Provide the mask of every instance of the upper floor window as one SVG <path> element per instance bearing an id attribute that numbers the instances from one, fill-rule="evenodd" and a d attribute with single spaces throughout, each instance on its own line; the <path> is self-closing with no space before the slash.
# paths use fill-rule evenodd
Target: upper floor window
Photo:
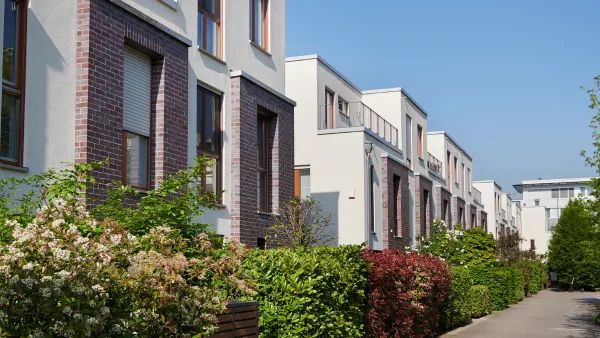
<path id="1" fill-rule="evenodd" d="M 421 126 L 419 125 L 417 125 L 418 141 L 418 154 L 419 158 L 423 158 L 423 130 Z"/>
<path id="2" fill-rule="evenodd" d="M 198 0 L 198 35 L 197 40 L 198 47 L 215 56 L 221 58 L 221 21 L 220 17 L 221 9 L 221 0 Z"/>
<path id="3" fill-rule="evenodd" d="M 348 116 L 349 114 L 348 108 L 349 106 L 348 102 L 339 96 L 338 97 L 338 112 L 341 114 Z"/>
<path id="4" fill-rule="evenodd" d="M 574 197 L 574 188 L 554 188 L 556 189 L 552 189 L 552 198 L 569 198 Z"/>
<path id="5" fill-rule="evenodd" d="M 256 44 L 260 46 L 266 50 L 268 50 L 268 16 L 268 0 L 249 0 L 250 8 L 250 40 Z"/>
<path id="6" fill-rule="evenodd" d="M 458 176 L 459 178 L 458 171 L 458 158 L 456 157 L 454 157 L 454 182 L 458 184 Z"/>
<path id="7" fill-rule="evenodd" d="M 406 114 L 406 156 L 409 168 L 412 169 L 412 120 L 410 116 Z"/>
<path id="8" fill-rule="evenodd" d="M 15 165 L 22 165 L 22 158 L 24 119 L 23 112 L 25 61 L 24 44 L 26 36 L 25 31 L 25 17 L 27 9 L 23 0 L 4 0 L 3 50 L 2 77 L 2 104 L 0 112 L 0 162 Z"/>
<path id="9" fill-rule="evenodd" d="M 209 157 L 212 161 L 212 165 L 208 167 L 200 182 L 204 190 L 213 192 L 218 195 L 221 191 L 222 150 L 221 139 L 221 96 L 201 87 L 197 87 L 197 137 L 196 141 L 197 155 Z"/>
<path id="10" fill-rule="evenodd" d="M 323 124 L 323 129 L 334 128 L 334 101 L 335 93 L 327 88 L 325 90 L 325 100 L 324 115 L 321 120 Z"/>
<path id="11" fill-rule="evenodd" d="M 257 120 L 257 157 L 258 187 L 257 186 L 258 194 L 258 201 L 257 206 L 259 211 L 264 212 L 269 212 L 269 204 L 270 186 L 269 181 L 270 177 L 269 162 L 269 118 L 265 115 L 259 113 Z"/>
<path id="12" fill-rule="evenodd" d="M 471 192 L 472 192 L 472 178 L 471 169 L 469 168 L 467 168 L 467 181 L 468 191 Z"/>

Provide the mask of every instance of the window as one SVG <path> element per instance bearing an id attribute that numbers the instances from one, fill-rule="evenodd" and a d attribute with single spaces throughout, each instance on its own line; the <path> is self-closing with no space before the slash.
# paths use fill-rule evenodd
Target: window
<path id="1" fill-rule="evenodd" d="M 471 169 L 469 168 L 467 168 L 467 183 L 466 183 L 468 188 L 468 192 L 471 193 L 472 191 L 472 182 Z"/>
<path id="2" fill-rule="evenodd" d="M 326 88 L 325 91 L 325 98 L 324 129 L 334 128 L 334 101 L 335 93 L 330 90 Z"/>
<path id="3" fill-rule="evenodd" d="M 463 162 L 461 165 L 462 172 L 461 170 L 461 176 L 463 179 L 463 197 L 465 193 L 466 185 L 465 166 Z"/>
<path id="4" fill-rule="evenodd" d="M 574 197 L 574 188 L 554 188 L 556 189 L 552 189 L 552 198 L 569 198 Z"/>
<path id="5" fill-rule="evenodd" d="M 417 125 L 418 141 L 418 154 L 419 158 L 423 159 L 423 130 L 421 126 Z"/>
<path id="6" fill-rule="evenodd" d="M 198 0 L 198 39 L 197 43 L 199 48 L 217 57 L 221 57 L 221 22 L 220 18 L 221 6 L 221 0 Z"/>
<path id="7" fill-rule="evenodd" d="M 222 148 L 221 139 L 222 135 L 221 128 L 221 96 L 202 87 L 197 87 L 197 130 L 196 147 L 197 155 L 209 157 L 212 161 L 212 166 L 208 167 L 205 174 L 201 179 L 201 185 L 203 190 L 212 192 L 218 195 L 222 189 Z"/>
<path id="8" fill-rule="evenodd" d="M 586 187 L 580 187 L 580 195 L 583 197 L 587 196 L 587 192 Z"/>
<path id="9" fill-rule="evenodd" d="M 406 156 L 408 165 L 411 170 L 412 168 L 412 120 L 410 116 L 406 115 L 406 146 Z"/>
<path id="10" fill-rule="evenodd" d="M 451 188 L 451 156 L 450 152 L 447 152 L 447 164 L 446 168 L 447 172 L 447 180 L 448 188 Z"/>
<path id="11" fill-rule="evenodd" d="M 476 217 L 475 213 L 472 213 L 471 216 L 471 228 L 477 227 L 476 218 Z"/>
<path id="12" fill-rule="evenodd" d="M 258 211 L 269 212 L 269 165 L 268 152 L 268 119 L 263 115 L 259 115 L 257 121 L 257 130 L 258 164 L 257 168 L 258 174 Z"/>
<path id="13" fill-rule="evenodd" d="M 149 189 L 149 161 L 150 139 L 151 109 L 151 60 L 149 56 L 126 45 L 124 51 L 123 98 L 123 152 L 122 157 L 123 169 L 123 184 L 140 189 Z"/>
<path id="14" fill-rule="evenodd" d="M 459 223 L 462 225 L 464 223 L 463 219 L 464 221 L 464 212 L 462 207 L 459 207 L 458 222 Z"/>
<path id="15" fill-rule="evenodd" d="M 295 172 L 295 196 L 303 199 L 310 196 L 310 169 L 296 169 Z"/>
<path id="16" fill-rule="evenodd" d="M 535 248 L 535 241 L 536 240 L 532 239 L 530 241 L 530 248 L 531 250 L 535 250 L 536 246 Z"/>
<path id="17" fill-rule="evenodd" d="M 560 218 L 561 213 L 561 209 L 559 208 L 551 208 L 550 211 L 550 218 Z"/>
<path id="18" fill-rule="evenodd" d="M 266 50 L 268 50 L 268 0 L 249 0 L 250 6 L 250 40 L 256 44 L 260 46 Z"/>
<path id="19" fill-rule="evenodd" d="M 458 161 L 457 157 L 454 157 L 454 181 L 457 185 L 458 183 Z"/>
<path id="20" fill-rule="evenodd" d="M 374 220 L 375 214 L 375 204 L 374 197 L 375 199 L 374 187 L 375 181 L 374 183 L 375 177 L 374 178 L 375 173 L 374 166 L 370 164 L 370 189 L 369 193 L 370 207 L 370 224 L 371 232 L 375 234 L 375 218 Z"/>
<path id="21" fill-rule="evenodd" d="M 257 238 L 257 248 L 261 250 L 266 250 L 267 246 L 266 245 L 266 239 L 264 238 Z"/>
<path id="22" fill-rule="evenodd" d="M 402 236 L 400 226 L 401 212 L 400 207 L 401 209 L 400 203 L 401 199 L 400 192 L 401 180 L 399 176 L 393 174 L 393 181 L 394 193 L 393 197 L 394 223 L 394 229 L 393 229 L 395 236 Z"/>
<path id="23" fill-rule="evenodd" d="M 535 200 L 535 205 L 536 207 L 540 206 L 540 200 Z"/>
<path id="24" fill-rule="evenodd" d="M 423 215 L 421 223 L 421 234 L 426 236 L 427 232 L 427 225 L 430 220 L 429 219 L 429 205 L 428 207 L 429 199 L 429 191 L 425 189 L 423 189 L 423 199 L 422 203 L 423 207 Z"/>
<path id="25" fill-rule="evenodd" d="M 4 17 L 2 65 L 2 105 L 0 109 L 0 162 L 18 166 L 22 165 L 22 157 L 24 122 L 23 104 L 24 100 L 25 58 L 25 17 L 27 9 L 23 0 L 4 0 Z"/>
<path id="26" fill-rule="evenodd" d="M 442 220 L 447 221 L 446 218 L 448 211 L 448 200 L 444 200 L 443 202 L 442 215 Z"/>
<path id="27" fill-rule="evenodd" d="M 343 114 L 344 115 L 349 116 L 348 104 L 349 103 L 339 96 L 338 97 L 338 110 L 339 114 Z"/>

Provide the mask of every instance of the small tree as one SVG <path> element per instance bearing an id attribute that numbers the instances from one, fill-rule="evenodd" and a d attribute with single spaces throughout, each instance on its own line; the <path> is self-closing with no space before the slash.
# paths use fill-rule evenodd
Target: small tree
<path id="1" fill-rule="evenodd" d="M 320 203 L 310 197 L 302 198 L 295 197 L 289 201 L 284 203 L 279 209 L 278 215 L 272 216 L 275 223 L 270 229 L 273 233 L 272 239 L 274 243 L 280 246 L 299 248 L 308 248 L 320 245 L 327 245 L 332 243 L 334 239 L 334 235 L 330 232 L 331 215 L 323 211 Z"/>
<path id="2" fill-rule="evenodd" d="M 516 233 L 503 234 L 498 237 L 497 244 L 498 258 L 501 263 L 505 265 L 510 266 L 515 263 L 522 260 L 536 259 L 535 252 L 531 250 L 523 251 L 520 249 L 520 245 L 524 240 L 517 231 Z"/>

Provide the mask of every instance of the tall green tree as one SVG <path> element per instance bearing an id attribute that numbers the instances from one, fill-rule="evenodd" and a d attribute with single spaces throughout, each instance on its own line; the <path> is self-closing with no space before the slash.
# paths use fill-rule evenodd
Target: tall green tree
<path id="1" fill-rule="evenodd" d="M 593 217 L 589 210 L 589 203 L 580 199 L 575 199 L 570 201 L 564 210 L 557 224 L 554 228 L 549 247 L 548 256 L 548 264 L 551 269 L 557 272 L 558 280 L 560 284 L 570 284 L 573 278 L 575 287 L 600 287 L 600 264 L 598 264 L 598 257 L 600 257 L 600 248 L 596 245 L 598 242 L 598 235 L 594 227 Z"/>

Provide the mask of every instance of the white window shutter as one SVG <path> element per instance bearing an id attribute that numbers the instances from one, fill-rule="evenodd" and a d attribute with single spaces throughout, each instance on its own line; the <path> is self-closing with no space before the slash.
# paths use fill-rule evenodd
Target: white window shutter
<path id="1" fill-rule="evenodd" d="M 123 110 L 123 129 L 146 137 L 150 137 L 151 109 L 151 61 L 150 57 L 130 47 L 125 46 L 124 61 L 124 87 Z"/>

